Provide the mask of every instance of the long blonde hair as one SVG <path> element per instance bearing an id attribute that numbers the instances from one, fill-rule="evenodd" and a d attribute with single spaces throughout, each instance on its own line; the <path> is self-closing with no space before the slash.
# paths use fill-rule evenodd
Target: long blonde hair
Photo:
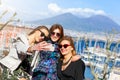
<path id="1" fill-rule="evenodd" d="M 34 33 L 36 32 L 34 31 L 38 31 L 42 29 L 46 29 L 49 33 L 49 29 L 45 26 L 44 25 L 36 27 L 33 31 L 32 31 L 27 35 L 30 35 Z"/>

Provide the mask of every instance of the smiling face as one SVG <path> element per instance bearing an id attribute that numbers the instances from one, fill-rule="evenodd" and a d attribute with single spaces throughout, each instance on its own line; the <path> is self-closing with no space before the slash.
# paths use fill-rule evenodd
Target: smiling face
<path id="1" fill-rule="evenodd" d="M 43 28 L 44 29 L 40 29 L 43 34 L 47 37 L 49 36 L 49 34 L 48 30 L 47 30 Z"/>
<path id="2" fill-rule="evenodd" d="M 50 38 L 52 42 L 58 42 L 60 39 L 61 38 L 64 36 L 64 31 L 62 25 L 58 24 L 53 24 L 50 29 Z"/>
<path id="3" fill-rule="evenodd" d="M 54 29 L 51 33 L 50 37 L 53 42 L 57 42 L 60 38 L 61 34 L 59 29 Z"/>
<path id="4" fill-rule="evenodd" d="M 38 29 L 35 33 L 35 38 L 34 36 L 35 42 L 36 43 L 37 43 L 44 40 L 44 36 L 41 36 L 41 33 Z"/>
<path id="5" fill-rule="evenodd" d="M 70 54 L 72 55 L 72 53 L 71 53 L 73 49 L 73 48 L 68 40 L 62 40 L 59 45 L 60 51 L 63 56 Z"/>
<path id="6" fill-rule="evenodd" d="M 61 40 L 60 38 L 59 45 L 58 44 L 59 48 L 59 49 L 61 53 L 61 60 L 63 57 L 67 57 L 68 55 L 68 57 L 76 55 L 75 47 L 74 46 L 74 42 L 72 38 L 73 37 L 68 36 L 64 36 Z"/>
<path id="7" fill-rule="evenodd" d="M 47 36 L 48 38 L 49 32 L 45 29 L 39 29 L 41 30 L 37 30 L 35 36 L 35 42 L 37 43 L 43 41 Z"/>

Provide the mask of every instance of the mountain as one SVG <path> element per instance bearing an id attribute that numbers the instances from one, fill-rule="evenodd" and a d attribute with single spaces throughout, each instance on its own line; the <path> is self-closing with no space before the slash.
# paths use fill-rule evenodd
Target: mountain
<path id="1" fill-rule="evenodd" d="M 57 23 L 61 24 L 65 29 L 69 29 L 78 31 L 87 32 L 107 32 L 112 30 L 113 29 L 117 31 L 120 31 L 120 25 L 119 25 L 113 21 L 113 20 L 108 17 L 102 15 L 98 15 L 92 16 L 88 18 L 81 18 L 70 13 L 65 13 L 60 15 L 59 15 L 49 18 L 41 20 L 31 21 L 29 23 L 37 25 L 42 25 L 40 24 L 47 25 L 51 25 Z"/>

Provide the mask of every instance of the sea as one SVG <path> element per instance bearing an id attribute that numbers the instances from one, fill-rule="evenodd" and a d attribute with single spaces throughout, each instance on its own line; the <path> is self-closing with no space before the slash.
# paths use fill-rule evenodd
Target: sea
<path id="1" fill-rule="evenodd" d="M 85 73 L 85 79 L 88 80 L 94 80 L 94 76 L 92 75 L 91 70 L 89 66 L 86 66 Z"/>

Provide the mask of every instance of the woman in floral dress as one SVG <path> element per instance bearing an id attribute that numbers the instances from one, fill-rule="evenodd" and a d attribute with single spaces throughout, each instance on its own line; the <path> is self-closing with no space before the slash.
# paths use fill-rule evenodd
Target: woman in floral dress
<path id="1" fill-rule="evenodd" d="M 37 66 L 36 67 L 33 71 L 32 80 L 58 80 L 57 75 L 56 66 L 58 59 L 60 55 L 59 56 L 58 42 L 60 39 L 61 38 L 64 36 L 63 27 L 59 24 L 54 24 L 50 29 L 50 40 L 49 40 L 45 42 L 46 46 L 45 46 L 43 51 L 40 51 L 39 58 L 40 56 L 40 59 Z"/>

